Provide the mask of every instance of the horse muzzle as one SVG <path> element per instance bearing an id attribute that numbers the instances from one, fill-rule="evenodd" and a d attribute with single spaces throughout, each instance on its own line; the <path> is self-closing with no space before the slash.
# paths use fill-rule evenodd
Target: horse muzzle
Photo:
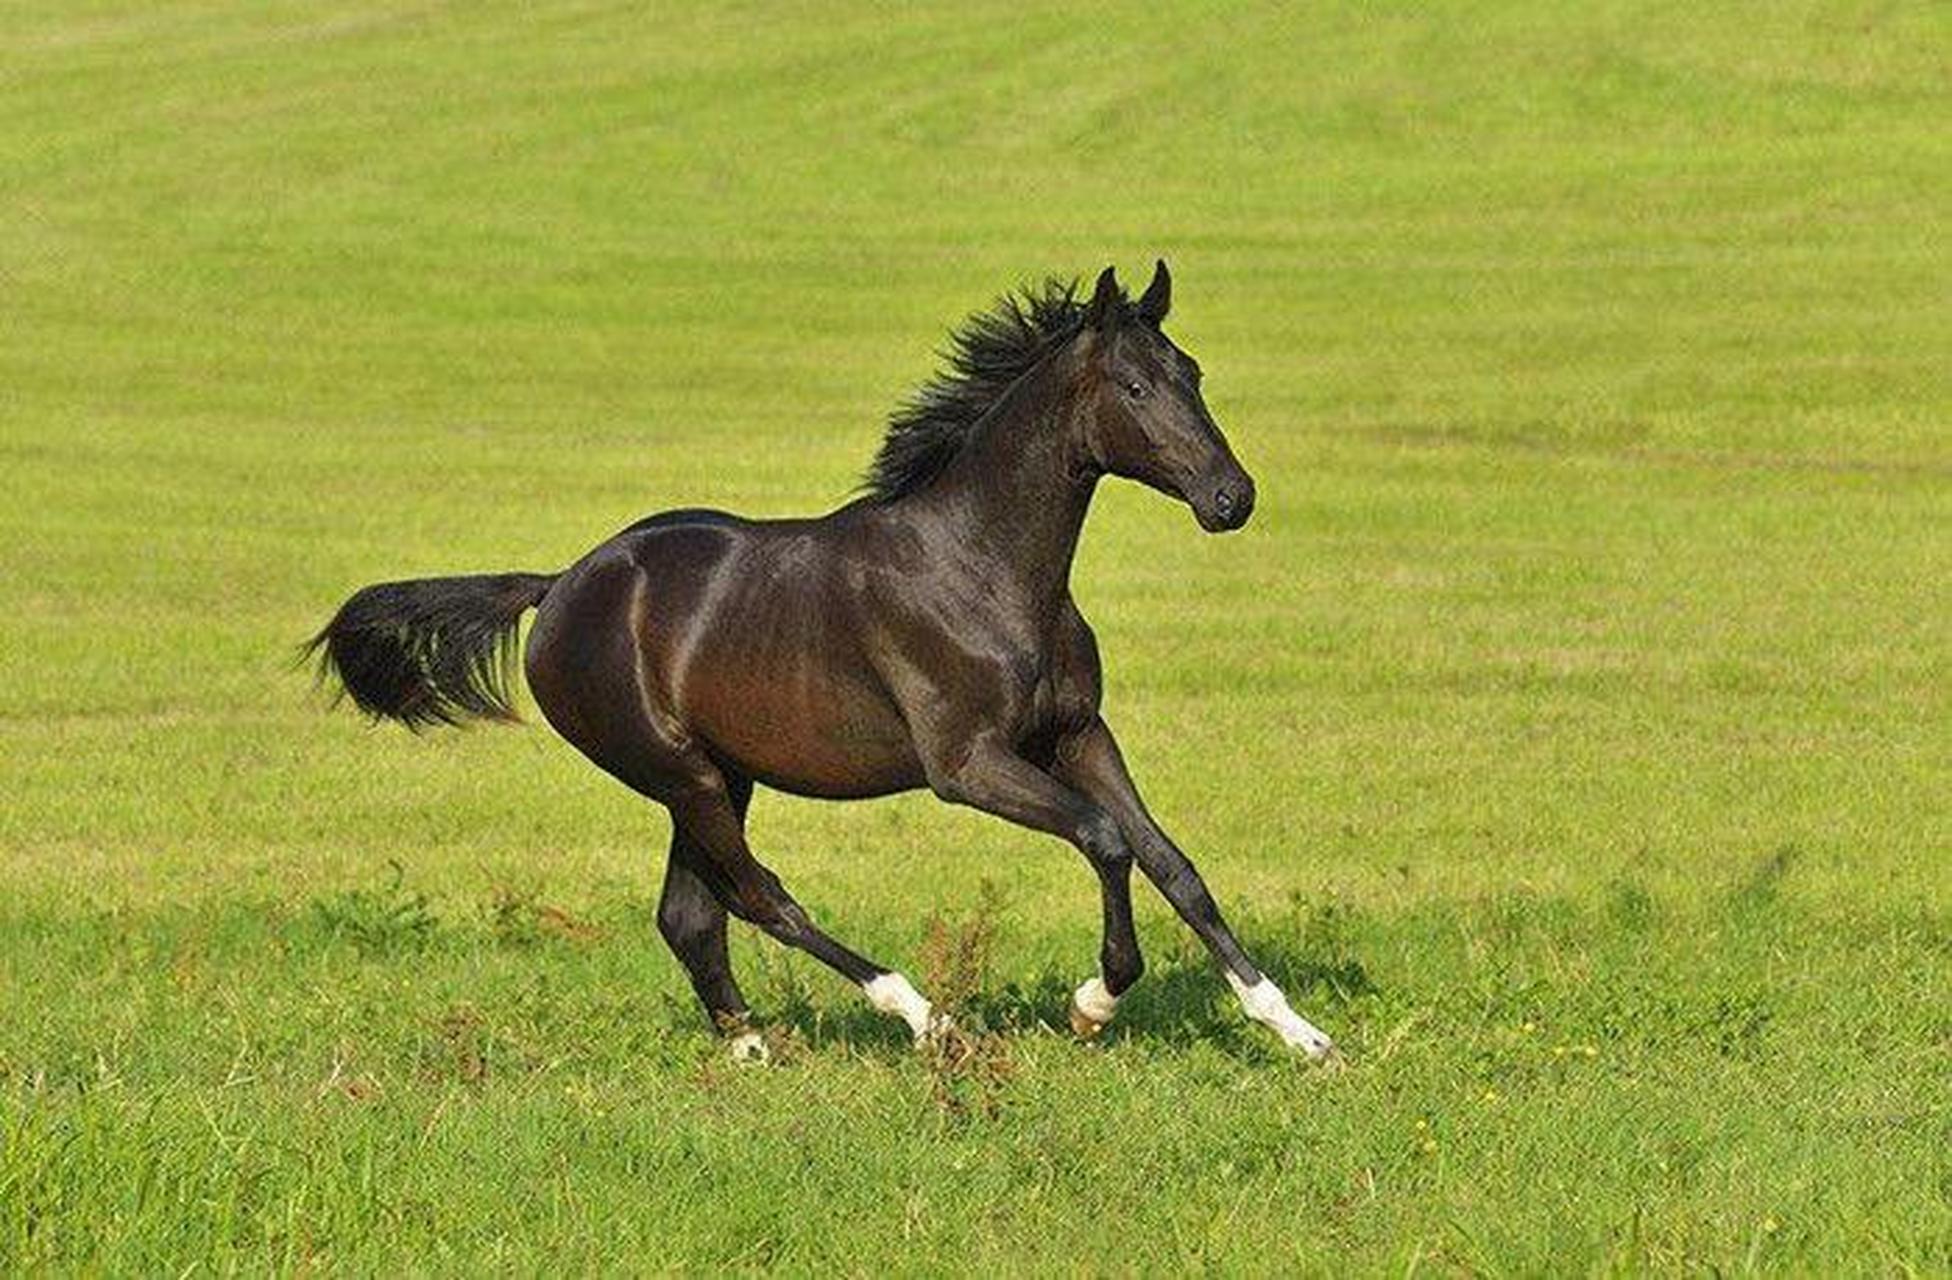
<path id="1" fill-rule="evenodd" d="M 1243 470 L 1204 482 L 1196 490 L 1196 495 L 1190 504 L 1201 527 L 1210 534 L 1237 530 L 1247 523 L 1255 504 L 1255 487 L 1251 478 Z"/>

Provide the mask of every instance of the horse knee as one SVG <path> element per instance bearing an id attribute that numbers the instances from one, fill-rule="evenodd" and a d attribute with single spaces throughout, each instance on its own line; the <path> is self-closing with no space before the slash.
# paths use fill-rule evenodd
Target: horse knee
<path id="1" fill-rule="evenodd" d="M 719 922 L 718 913 L 695 902 L 675 901 L 668 897 L 659 904 L 656 920 L 660 935 L 673 950 L 682 953 L 713 933 Z"/>
<path id="2" fill-rule="evenodd" d="M 1133 862 L 1133 853 L 1116 822 L 1107 814 L 1098 811 L 1082 824 L 1077 837 L 1078 846 L 1094 865 L 1116 867 Z"/>
<path id="3" fill-rule="evenodd" d="M 741 914 L 750 922 L 775 939 L 787 945 L 796 945 L 808 938 L 815 932 L 810 916 L 797 902 L 789 898 L 769 898 L 756 903 L 750 903 Z"/>

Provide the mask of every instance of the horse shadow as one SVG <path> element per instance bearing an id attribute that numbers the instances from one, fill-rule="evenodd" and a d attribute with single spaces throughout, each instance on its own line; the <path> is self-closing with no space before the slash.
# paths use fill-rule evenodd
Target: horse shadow
<path id="1" fill-rule="evenodd" d="M 1235 1058 L 1259 1060 L 1280 1051 L 1266 1031 L 1245 1018 L 1219 966 L 1203 953 L 1184 949 L 1152 961 L 1140 981 L 1121 999 L 1116 1019 L 1101 1033 L 1100 1043 L 1147 1043 L 1181 1050 L 1203 1044 Z M 1050 964 L 1033 974 L 985 985 L 947 1008 L 965 1031 L 1011 1039 L 1056 1033 L 1071 1036 L 1067 1015 L 1079 975 Z M 911 1038 L 902 1023 L 855 1000 L 841 1005 L 815 1000 L 798 973 L 784 979 L 774 976 L 773 1022 L 811 1049 L 840 1048 L 891 1054 L 911 1051 Z M 1378 993 L 1361 961 L 1349 955 L 1324 954 L 1303 944 L 1261 937 L 1249 944 L 1249 952 L 1305 1014 L 1340 1008 Z"/>

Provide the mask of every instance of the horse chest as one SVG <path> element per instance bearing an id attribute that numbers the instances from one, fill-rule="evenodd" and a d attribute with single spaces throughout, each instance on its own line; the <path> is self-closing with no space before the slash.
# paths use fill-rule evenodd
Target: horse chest
<path id="1" fill-rule="evenodd" d="M 1005 665 L 1005 689 L 1002 701 L 1013 722 L 1017 740 L 1042 739 L 1079 719 L 1081 709 L 1092 701 L 1090 691 L 1083 687 L 1073 666 L 1061 650 L 1045 649 L 1013 654 Z"/>

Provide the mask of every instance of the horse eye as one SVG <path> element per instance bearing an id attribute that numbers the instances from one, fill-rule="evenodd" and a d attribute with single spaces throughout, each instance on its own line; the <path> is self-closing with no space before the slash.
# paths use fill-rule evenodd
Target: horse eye
<path id="1" fill-rule="evenodd" d="M 1145 386 L 1134 380 L 1125 387 L 1126 392 L 1132 399 L 1137 400 L 1144 399 L 1147 393 Z"/>

